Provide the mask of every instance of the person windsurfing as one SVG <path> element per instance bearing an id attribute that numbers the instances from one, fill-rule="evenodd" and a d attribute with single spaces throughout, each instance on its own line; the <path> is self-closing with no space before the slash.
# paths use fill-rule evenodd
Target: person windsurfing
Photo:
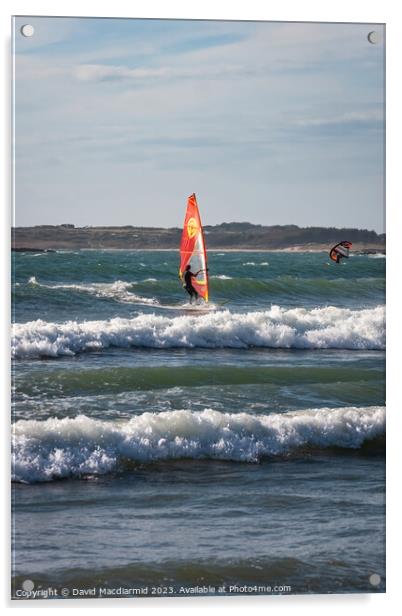
<path id="1" fill-rule="evenodd" d="M 200 298 L 207 304 L 209 300 L 209 283 L 207 257 L 204 234 L 202 226 L 195 194 L 193 193 L 188 199 L 186 212 L 180 244 L 180 256 L 179 277 L 183 286 L 190 296 L 190 303 L 193 303 L 193 297 L 197 303 Z M 191 266 L 193 266 L 195 274 L 192 271 Z"/>
<path id="2" fill-rule="evenodd" d="M 349 258 L 350 249 L 352 248 L 352 243 L 349 241 L 342 241 L 334 246 L 329 253 L 330 258 L 338 264 L 339 264 L 342 258 Z"/>
<path id="3" fill-rule="evenodd" d="M 200 270 L 194 274 L 191 270 L 191 264 L 188 264 L 185 269 L 184 278 L 184 287 L 190 296 L 190 302 L 191 304 L 194 296 L 196 302 L 199 296 L 198 292 L 194 287 L 192 283 L 192 279 L 197 277 L 199 273 L 204 270 Z"/>

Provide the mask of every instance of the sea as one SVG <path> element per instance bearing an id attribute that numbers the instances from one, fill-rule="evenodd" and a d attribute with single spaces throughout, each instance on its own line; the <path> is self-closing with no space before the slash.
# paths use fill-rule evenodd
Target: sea
<path id="1" fill-rule="evenodd" d="M 243 252 L 221 250 L 209 253 L 210 304 L 191 305 L 178 277 L 178 251 L 68 250 L 64 251 L 13 253 L 12 418 L 12 595 L 15 599 L 256 594 L 371 593 L 385 592 L 385 255 L 353 254 L 336 265 L 325 252 Z"/>

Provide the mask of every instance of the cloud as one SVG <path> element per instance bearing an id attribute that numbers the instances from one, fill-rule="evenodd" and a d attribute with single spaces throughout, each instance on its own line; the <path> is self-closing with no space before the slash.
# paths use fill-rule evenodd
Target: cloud
<path id="1" fill-rule="evenodd" d="M 330 117 L 311 118 L 298 120 L 294 123 L 295 126 L 303 128 L 314 127 L 328 127 L 353 126 L 360 125 L 364 126 L 382 123 L 383 121 L 383 112 L 375 110 L 371 110 L 369 111 L 354 111 Z"/>
<path id="2" fill-rule="evenodd" d="M 90 224 L 130 221 L 135 214 L 137 224 L 153 224 L 155 215 L 165 225 L 171 224 L 176 206 L 180 209 L 182 192 L 204 191 L 209 220 L 244 219 L 245 210 L 250 220 L 281 223 L 297 220 L 308 225 L 318 222 L 347 225 L 352 207 L 360 211 L 363 222 L 371 211 L 372 220 L 380 208 L 382 180 L 381 148 L 367 148 L 367 139 L 378 139 L 382 122 L 382 46 L 368 45 L 365 24 L 306 24 L 104 20 L 73 20 L 60 41 L 38 37 L 36 51 L 27 52 L 29 42 L 18 39 L 16 59 L 17 214 L 23 225 L 64 219 L 63 211 L 71 211 L 72 222 Z M 329 183 L 331 187 L 337 207 L 322 207 Z M 150 208 L 151 202 L 160 203 L 161 190 L 169 207 Z M 133 201 L 144 206 L 133 213 Z M 49 38 L 55 23 L 49 20 Z"/>
<path id="3" fill-rule="evenodd" d="M 243 77 L 251 74 L 256 73 L 255 69 L 251 69 L 245 65 L 229 65 L 223 64 L 212 67 L 210 66 L 199 67 L 189 66 L 179 67 L 169 66 L 153 68 L 151 67 L 131 68 L 127 66 L 118 66 L 103 64 L 83 64 L 73 67 L 71 72 L 72 76 L 77 80 L 81 82 L 97 82 L 123 80 L 130 81 L 148 81 L 164 79 L 218 79 L 224 76 L 227 80 L 232 77 Z M 260 68 L 260 71 L 266 72 L 268 71 Z"/>
<path id="4" fill-rule="evenodd" d="M 83 64 L 72 68 L 72 76 L 79 81 L 84 82 L 97 82 L 115 80 L 134 80 L 150 78 L 157 78 L 165 76 L 168 74 L 166 70 L 162 68 L 146 69 L 141 68 L 137 69 L 133 69 L 123 66 L 119 66 L 95 64 Z"/>

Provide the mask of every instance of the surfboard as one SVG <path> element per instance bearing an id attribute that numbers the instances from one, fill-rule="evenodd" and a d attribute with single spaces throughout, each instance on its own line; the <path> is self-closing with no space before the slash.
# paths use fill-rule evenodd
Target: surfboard
<path id="1" fill-rule="evenodd" d="M 229 300 L 224 302 L 214 303 L 207 302 L 209 303 L 192 304 L 188 303 L 180 304 L 158 304 L 155 308 L 166 310 L 191 312 L 198 313 L 205 313 L 217 311 L 221 309 L 229 303 Z"/>

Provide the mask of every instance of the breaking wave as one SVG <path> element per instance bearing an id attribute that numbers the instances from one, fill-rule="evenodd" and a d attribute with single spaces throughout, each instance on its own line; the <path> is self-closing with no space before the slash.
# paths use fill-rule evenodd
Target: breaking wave
<path id="1" fill-rule="evenodd" d="M 383 349 L 385 344 L 385 309 L 382 305 L 371 309 L 355 310 L 330 307 L 309 310 L 301 308 L 289 309 L 273 306 L 270 310 L 244 313 L 232 313 L 227 310 L 216 312 L 170 317 L 151 314 L 142 314 L 133 318 L 116 318 L 105 321 L 92 321 L 55 323 L 39 320 L 13 325 L 12 354 L 14 358 L 55 357 L 91 351 L 99 351 L 110 347 L 127 348 L 131 347 L 154 348 L 243 348 L 261 347 L 270 348 L 377 350 Z"/>
<path id="2" fill-rule="evenodd" d="M 258 462 L 263 458 L 288 455 L 298 451 L 331 448 L 359 449 L 369 442 L 383 437 L 385 432 L 385 408 L 380 406 L 363 407 L 325 408 L 259 416 L 246 413 L 233 414 L 207 409 L 200 411 L 181 410 L 156 413 L 146 412 L 127 421 L 103 421 L 80 415 L 72 419 L 22 420 L 13 425 L 13 481 L 28 483 L 48 481 L 57 479 L 110 473 L 129 463 L 148 463 L 157 461 L 187 458 L 194 459 L 214 459 L 244 462 Z"/>
<path id="3" fill-rule="evenodd" d="M 283 275 L 270 278 L 236 276 L 223 274 L 210 274 L 211 292 L 213 297 L 232 301 L 236 303 L 251 300 L 255 303 L 265 299 L 271 303 L 297 302 L 298 306 L 304 301 L 308 292 L 308 301 L 317 305 L 336 305 L 342 308 L 353 300 L 355 307 L 356 297 L 363 304 L 369 302 L 371 306 L 379 304 L 385 296 L 385 281 L 382 277 L 332 278 L 305 278 L 301 276 Z M 27 284 L 15 283 L 16 301 L 21 302 L 38 294 L 49 302 L 55 301 L 57 293 L 72 294 L 83 294 L 95 298 L 112 300 L 119 303 L 158 306 L 162 308 L 165 301 L 176 301 L 182 292 L 181 286 L 175 278 L 153 277 L 142 278 L 135 281 L 96 282 L 58 283 L 42 283 L 32 276 Z"/>
<path id="4" fill-rule="evenodd" d="M 71 290 L 77 292 L 87 293 L 99 298 L 108 298 L 125 303 L 144 304 L 157 306 L 159 303 L 155 298 L 146 298 L 135 294 L 129 291 L 135 283 L 118 280 L 112 283 L 67 284 L 69 283 L 57 284 L 49 284 L 39 283 L 34 275 L 28 280 L 28 284 L 42 289 L 59 290 Z M 146 282 L 153 282 L 157 279 L 147 279 Z"/>

